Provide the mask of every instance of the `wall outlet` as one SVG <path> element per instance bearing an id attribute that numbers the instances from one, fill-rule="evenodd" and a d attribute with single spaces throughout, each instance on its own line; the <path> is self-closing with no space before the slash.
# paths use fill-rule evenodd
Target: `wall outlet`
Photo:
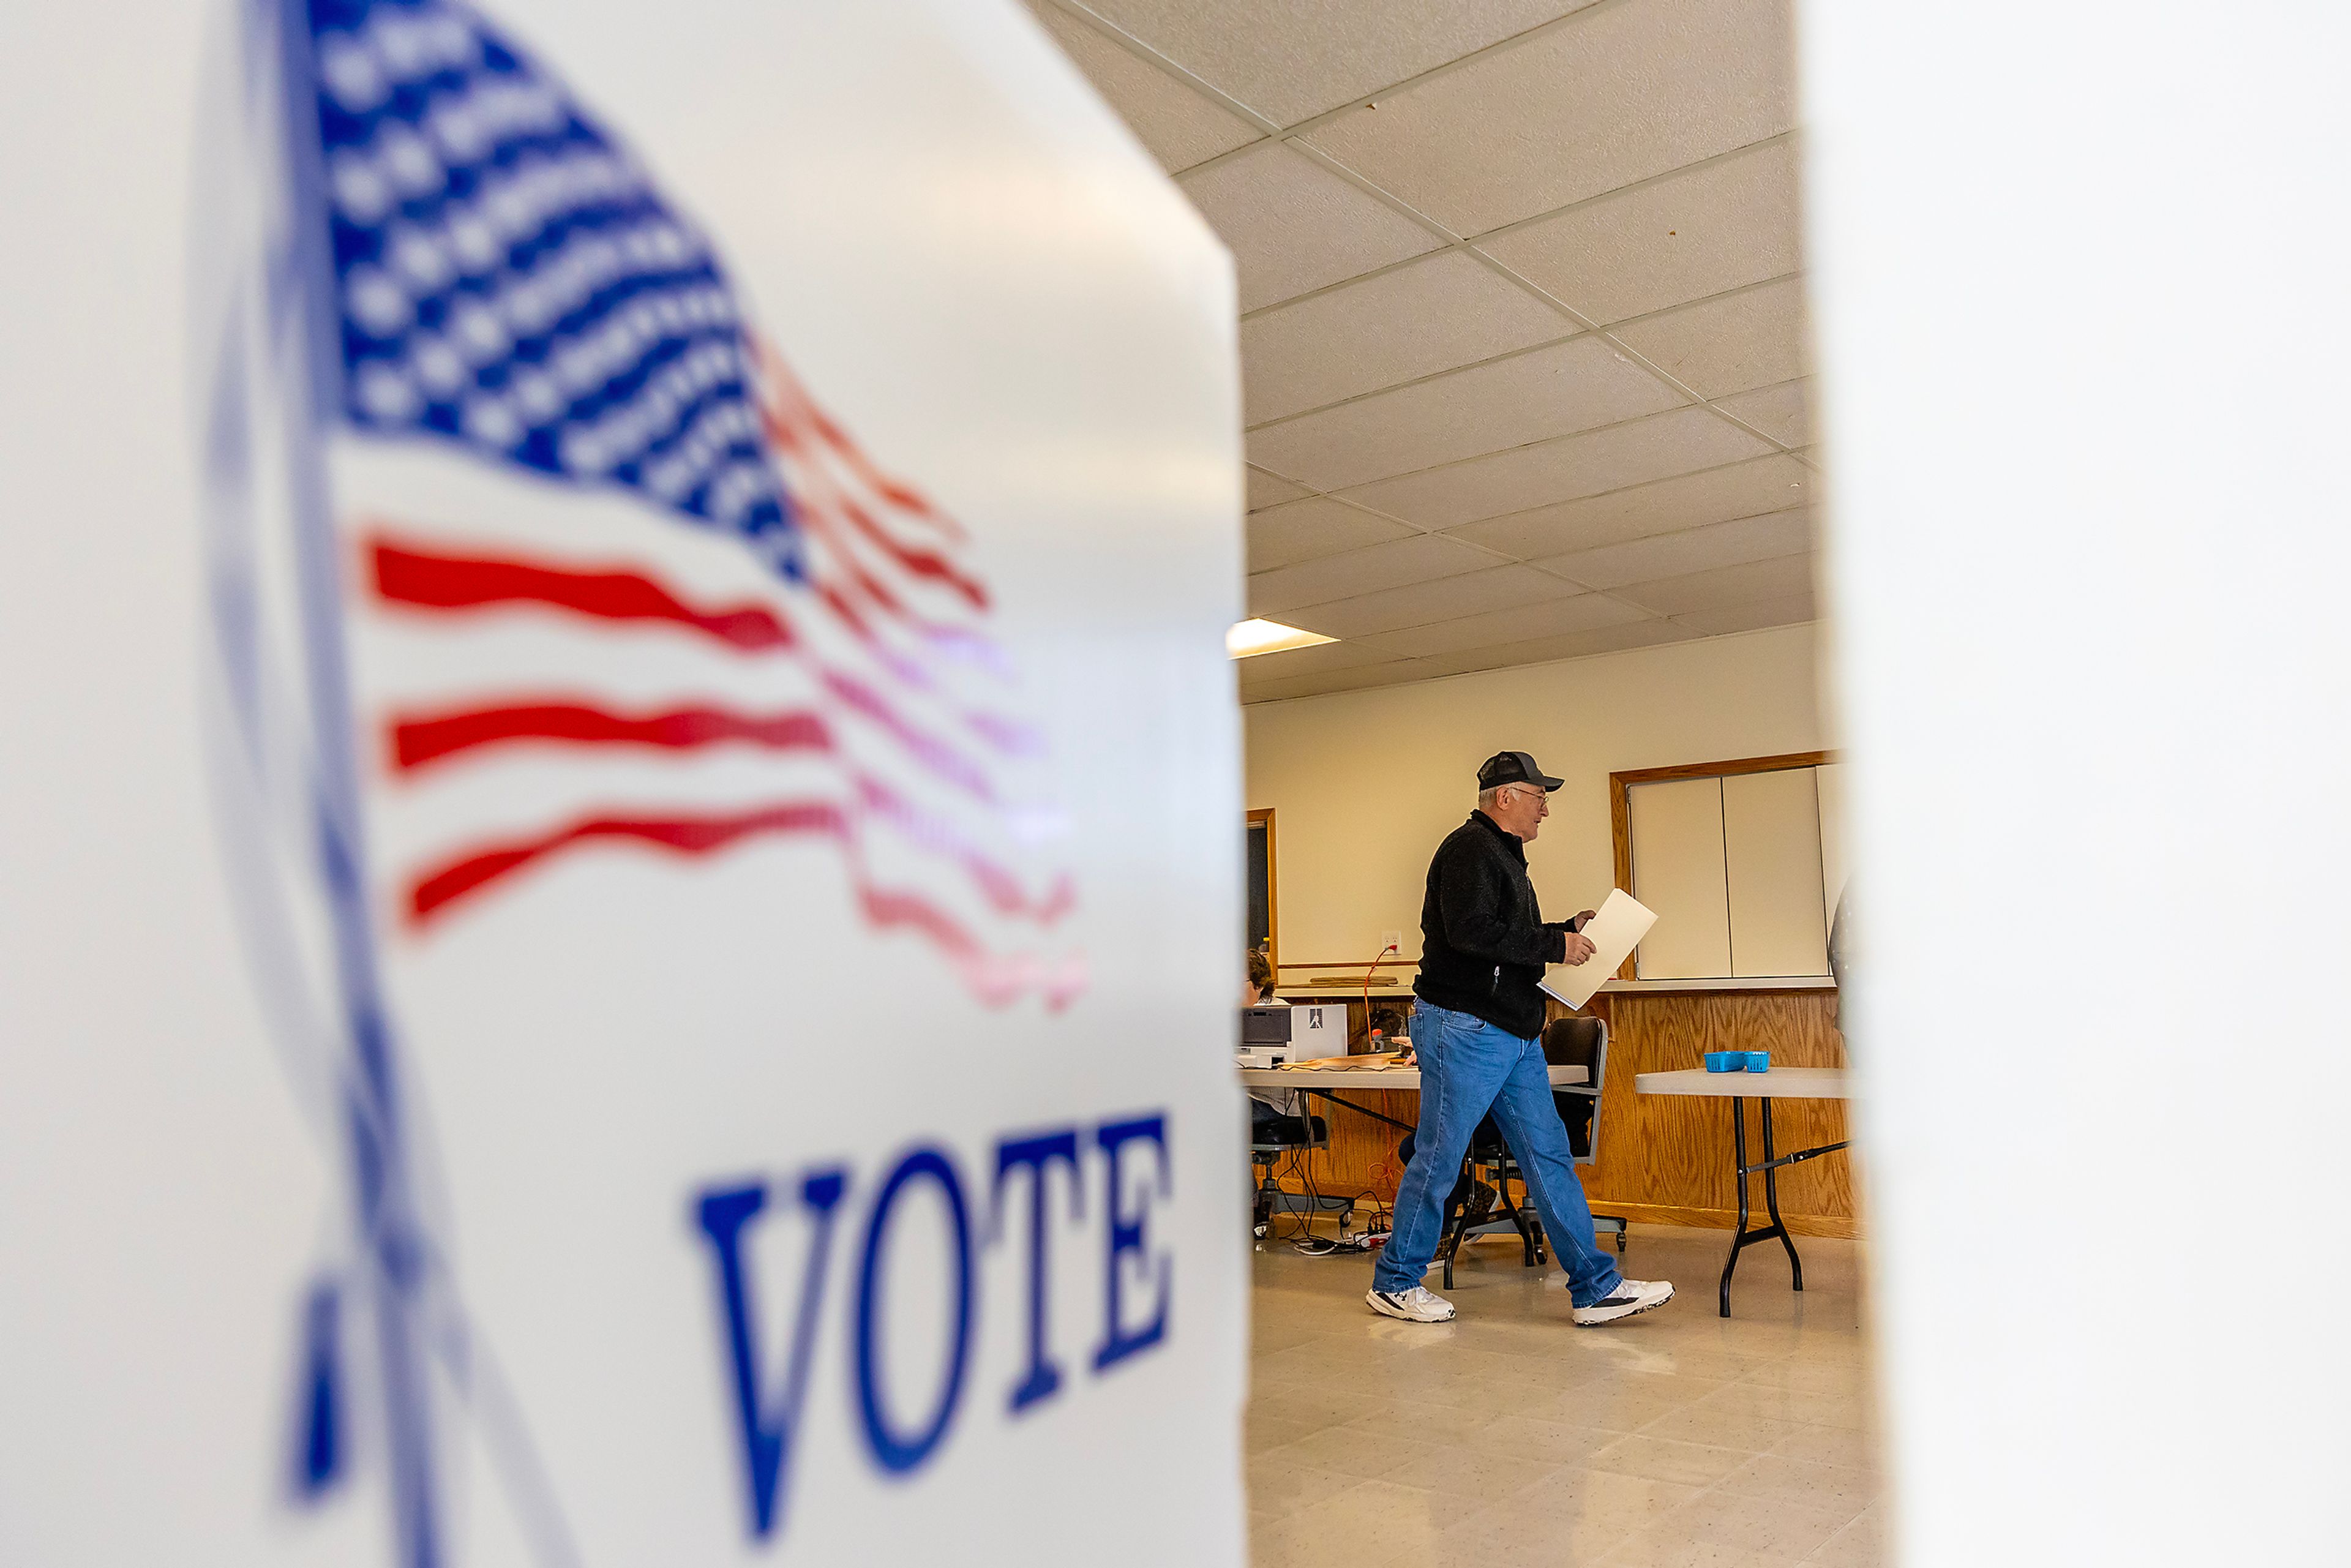
<path id="1" fill-rule="evenodd" d="M 1397 956 L 1401 956 L 1403 933 L 1400 929 L 1384 931 L 1380 935 L 1384 949 L 1393 950 Z"/>

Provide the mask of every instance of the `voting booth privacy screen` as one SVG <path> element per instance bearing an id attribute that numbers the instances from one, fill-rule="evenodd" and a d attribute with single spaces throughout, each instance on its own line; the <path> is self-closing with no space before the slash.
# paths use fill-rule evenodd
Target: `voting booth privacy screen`
<path id="1" fill-rule="evenodd" d="M 13 1560 L 442 1563 L 1240 1561 L 1241 1119 L 1223 1053 L 1238 945 L 1237 734 L 1221 632 L 1237 615 L 1238 435 L 1229 262 L 1189 209 L 1021 13 L 1003 4 L 642 7 L 395 0 L 219 0 L 202 15 L 58 13 L 7 53 L 12 111 L 50 126 L 12 204 L 41 244 L 8 263 L 9 559 L 6 998 L 0 1552 Z"/>

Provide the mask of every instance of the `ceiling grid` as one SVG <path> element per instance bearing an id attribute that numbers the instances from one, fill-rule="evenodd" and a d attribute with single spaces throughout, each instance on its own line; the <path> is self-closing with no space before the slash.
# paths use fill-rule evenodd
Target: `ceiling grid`
<path id="1" fill-rule="evenodd" d="M 1027 3 L 1226 239 L 1238 262 L 1249 471 L 1249 609 L 1343 641 L 1241 663 L 1244 700 L 1278 700 L 1813 620 L 1811 396 L 1787 0 L 1501 0 L 1435 7 L 1421 0 L 1033 0 Z"/>

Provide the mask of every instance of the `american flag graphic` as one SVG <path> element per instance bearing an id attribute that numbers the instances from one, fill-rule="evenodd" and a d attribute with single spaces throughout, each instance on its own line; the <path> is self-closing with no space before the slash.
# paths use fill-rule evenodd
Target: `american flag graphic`
<path id="1" fill-rule="evenodd" d="M 987 632 L 992 600 L 964 525 L 870 455 L 759 335 L 716 246 L 559 83 L 473 13 L 438 0 L 315 0 L 308 8 L 341 388 L 329 488 L 355 601 L 349 619 L 370 843 L 388 925 L 424 937 L 461 925 L 528 881 L 628 856 L 694 861 L 779 836 L 831 845 L 853 914 L 874 932 L 920 944 L 991 1005 L 1034 993 L 1058 1008 L 1084 985 L 1083 959 L 1061 936 L 1077 893 L 1050 860 L 1061 821 L 1044 800 L 1044 737 L 1017 713 L 1018 674 Z"/>
<path id="2" fill-rule="evenodd" d="M 247 946 L 294 1087 L 346 1174 L 349 1237 L 329 1243 L 304 1298 L 289 1479 L 297 1500 L 318 1505 L 360 1467 L 381 1471 L 401 1568 L 434 1568 L 450 1559 L 458 1418 L 476 1432 L 539 1562 L 578 1561 L 564 1507 L 489 1339 L 469 1312 L 441 1233 L 439 1166 L 385 974 L 386 936 L 449 952 L 477 922 L 551 920 L 577 891 L 609 914 L 655 884 L 672 913 L 725 861 L 827 924 L 872 937 L 876 952 L 931 966 L 983 1003 L 1062 1006 L 1085 985 L 1039 727 L 1020 714 L 1019 673 L 989 629 L 994 599 L 962 522 L 865 451 L 761 336 L 716 245 L 550 74 L 475 14 L 444 0 L 241 0 L 227 215 L 233 261 L 206 345 L 213 385 L 203 434 L 225 841 Z M 737 883 L 711 918 L 755 907 Z"/>

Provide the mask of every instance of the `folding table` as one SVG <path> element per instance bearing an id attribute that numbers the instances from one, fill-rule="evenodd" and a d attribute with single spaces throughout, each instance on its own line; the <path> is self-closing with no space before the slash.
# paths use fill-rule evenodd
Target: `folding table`
<path id="1" fill-rule="evenodd" d="M 1782 1241 L 1791 1260 L 1793 1290 L 1802 1291 L 1801 1262 L 1777 1204 L 1776 1170 L 1848 1147 L 1849 1139 L 1779 1156 L 1774 1153 L 1771 1103 L 1776 1098 L 1849 1099 L 1846 1071 L 1834 1068 L 1774 1067 L 1765 1071 L 1717 1073 L 1699 1069 L 1636 1074 L 1635 1092 L 1728 1098 L 1731 1100 L 1738 1193 L 1738 1224 L 1719 1287 L 1719 1316 L 1729 1317 L 1729 1285 L 1743 1247 L 1776 1238 Z M 1763 1159 L 1759 1165 L 1748 1165 L 1743 1103 L 1746 1098 L 1760 1099 Z M 1750 1230 L 1750 1177 L 1759 1172 L 1763 1176 L 1769 1226 Z"/>

